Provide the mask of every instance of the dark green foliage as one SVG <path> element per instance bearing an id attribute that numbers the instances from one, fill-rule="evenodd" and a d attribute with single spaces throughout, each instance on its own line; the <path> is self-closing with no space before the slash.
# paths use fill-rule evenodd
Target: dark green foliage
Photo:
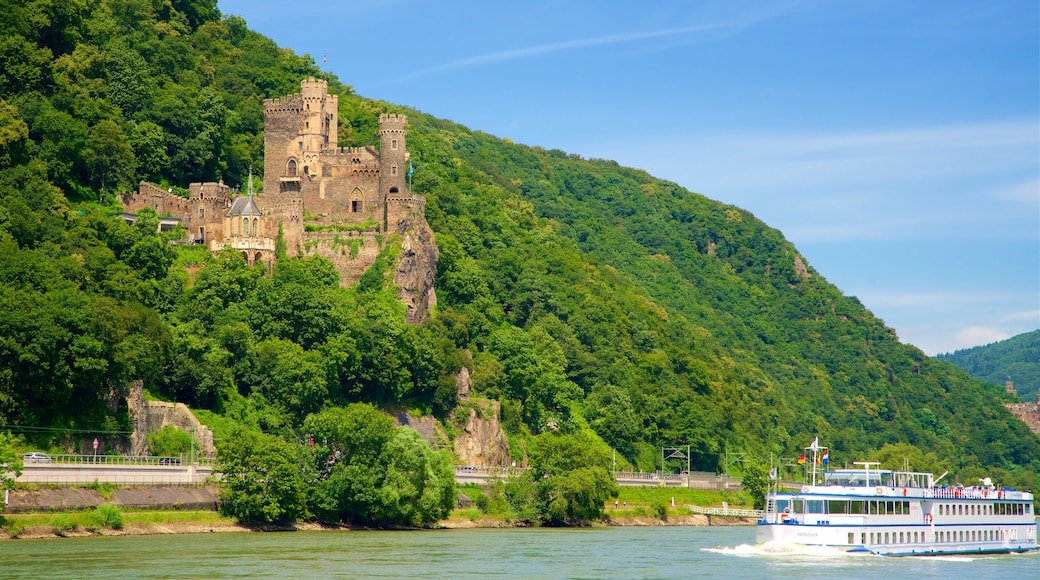
<path id="1" fill-rule="evenodd" d="M 271 523 L 289 523 L 307 517 L 307 489 L 311 481 L 308 456 L 302 447 L 290 444 L 275 436 L 263 434 L 237 427 L 226 434 L 218 447 L 218 459 L 223 485 L 220 495 L 220 512 L 244 522 Z"/>
<path id="2" fill-rule="evenodd" d="M 368 404 L 352 404 L 344 408 L 329 409 L 307 418 L 303 427 L 314 439 L 319 480 L 312 492 L 312 509 L 321 519 L 365 524 L 418 526 L 432 523 L 447 516 L 455 502 L 455 473 L 450 457 L 445 451 L 434 452 L 415 430 L 395 426 L 388 416 Z"/>
<path id="3" fill-rule="evenodd" d="M 183 453 L 189 453 L 192 447 L 192 435 L 172 425 L 168 425 L 158 430 L 149 433 L 147 437 L 148 448 L 153 455 L 167 457 L 178 457 Z"/>
<path id="4" fill-rule="evenodd" d="M 571 434 L 545 433 L 536 438 L 530 451 L 531 467 L 507 483 L 506 494 L 514 511 L 520 520 L 555 525 L 570 525 L 587 523 L 600 518 L 607 500 L 618 495 L 618 485 L 609 470 L 610 460 L 609 450 L 601 441 L 585 432 L 576 432 Z"/>

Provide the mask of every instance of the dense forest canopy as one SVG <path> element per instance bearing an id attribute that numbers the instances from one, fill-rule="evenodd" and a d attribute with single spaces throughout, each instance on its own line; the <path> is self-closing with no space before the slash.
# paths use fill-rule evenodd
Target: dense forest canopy
<path id="1" fill-rule="evenodd" d="M 1011 380 L 1022 401 L 1036 402 L 1037 393 L 1040 389 L 1040 329 L 993 343 L 960 350 L 950 353 L 939 354 L 936 358 L 948 361 L 968 372 L 974 377 L 998 385 L 1003 385 L 1007 380 Z"/>
<path id="2" fill-rule="evenodd" d="M 905 344 L 854 297 L 843 296 L 778 232 L 746 212 L 613 162 L 519 145 L 400 106 L 365 99 L 302 57 L 249 30 L 242 18 L 220 15 L 214 0 L 7 0 L 0 19 L 0 424 L 46 447 L 79 428 L 117 435 L 128 429 L 127 416 L 107 406 L 109 395 L 139 378 L 151 396 L 189 403 L 222 433 L 263 432 L 296 444 L 304 426 L 340 407 L 361 402 L 433 413 L 450 425 L 456 405 L 455 372 L 469 367 L 475 396 L 499 401 L 515 458 L 557 445 L 555 437 L 572 434 L 616 449 L 622 463 L 644 470 L 657 470 L 661 446 L 691 445 L 693 469 L 742 471 L 776 456 L 793 457 L 816 436 L 829 445 L 835 465 L 870 458 L 971 478 L 983 473 L 1032 489 L 1040 466 L 1040 441 L 1002 407 L 1003 391 Z M 325 78 L 340 100 L 340 145 L 370 145 L 380 111 L 408 114 L 415 192 L 424 194 L 441 257 L 437 275 L 438 308 L 427 324 L 408 326 L 388 277 L 400 246 L 391 243 L 357 286 L 342 288 L 332 264 L 319 257 L 281 258 L 270 276 L 231 251 L 215 255 L 171 246 L 147 211 L 131 227 L 116 217 L 115 195 L 146 179 L 172 188 L 219 177 L 234 185 L 263 166 L 263 99 L 295 93 L 306 76 Z M 362 513 L 328 496 L 319 506 L 293 500 L 299 512 Z M 267 438 L 238 436 L 239 441 L 264 446 Z M 727 464 L 727 452 L 752 464 Z M 581 515 L 560 507 L 550 517 Z M 246 506 L 272 515 L 268 505 Z"/>

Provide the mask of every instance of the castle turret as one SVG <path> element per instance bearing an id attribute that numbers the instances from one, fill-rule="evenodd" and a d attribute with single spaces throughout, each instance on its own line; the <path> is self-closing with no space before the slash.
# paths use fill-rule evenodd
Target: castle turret
<path id="1" fill-rule="evenodd" d="M 381 114 L 379 118 L 380 148 L 380 173 L 379 178 L 380 196 L 385 200 L 388 195 L 408 193 L 407 178 L 408 164 L 406 150 L 406 131 L 407 119 L 405 115 L 391 114 Z"/>

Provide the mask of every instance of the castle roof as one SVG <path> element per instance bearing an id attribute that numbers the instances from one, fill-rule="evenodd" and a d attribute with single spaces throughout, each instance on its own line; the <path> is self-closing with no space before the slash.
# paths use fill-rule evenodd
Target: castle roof
<path id="1" fill-rule="evenodd" d="M 229 217 L 252 216 L 262 216 L 261 212 L 257 207 L 252 196 L 241 196 L 235 199 L 226 215 Z"/>

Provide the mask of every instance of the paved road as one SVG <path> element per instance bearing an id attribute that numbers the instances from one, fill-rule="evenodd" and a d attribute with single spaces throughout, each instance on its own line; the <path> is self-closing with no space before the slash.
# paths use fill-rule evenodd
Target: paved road
<path id="1" fill-rule="evenodd" d="M 24 466 L 22 474 L 16 481 L 24 483 L 39 483 L 69 485 L 79 485 L 97 482 L 125 485 L 192 485 L 205 483 L 212 473 L 211 466 L 153 465 L 119 465 L 28 464 Z"/>

